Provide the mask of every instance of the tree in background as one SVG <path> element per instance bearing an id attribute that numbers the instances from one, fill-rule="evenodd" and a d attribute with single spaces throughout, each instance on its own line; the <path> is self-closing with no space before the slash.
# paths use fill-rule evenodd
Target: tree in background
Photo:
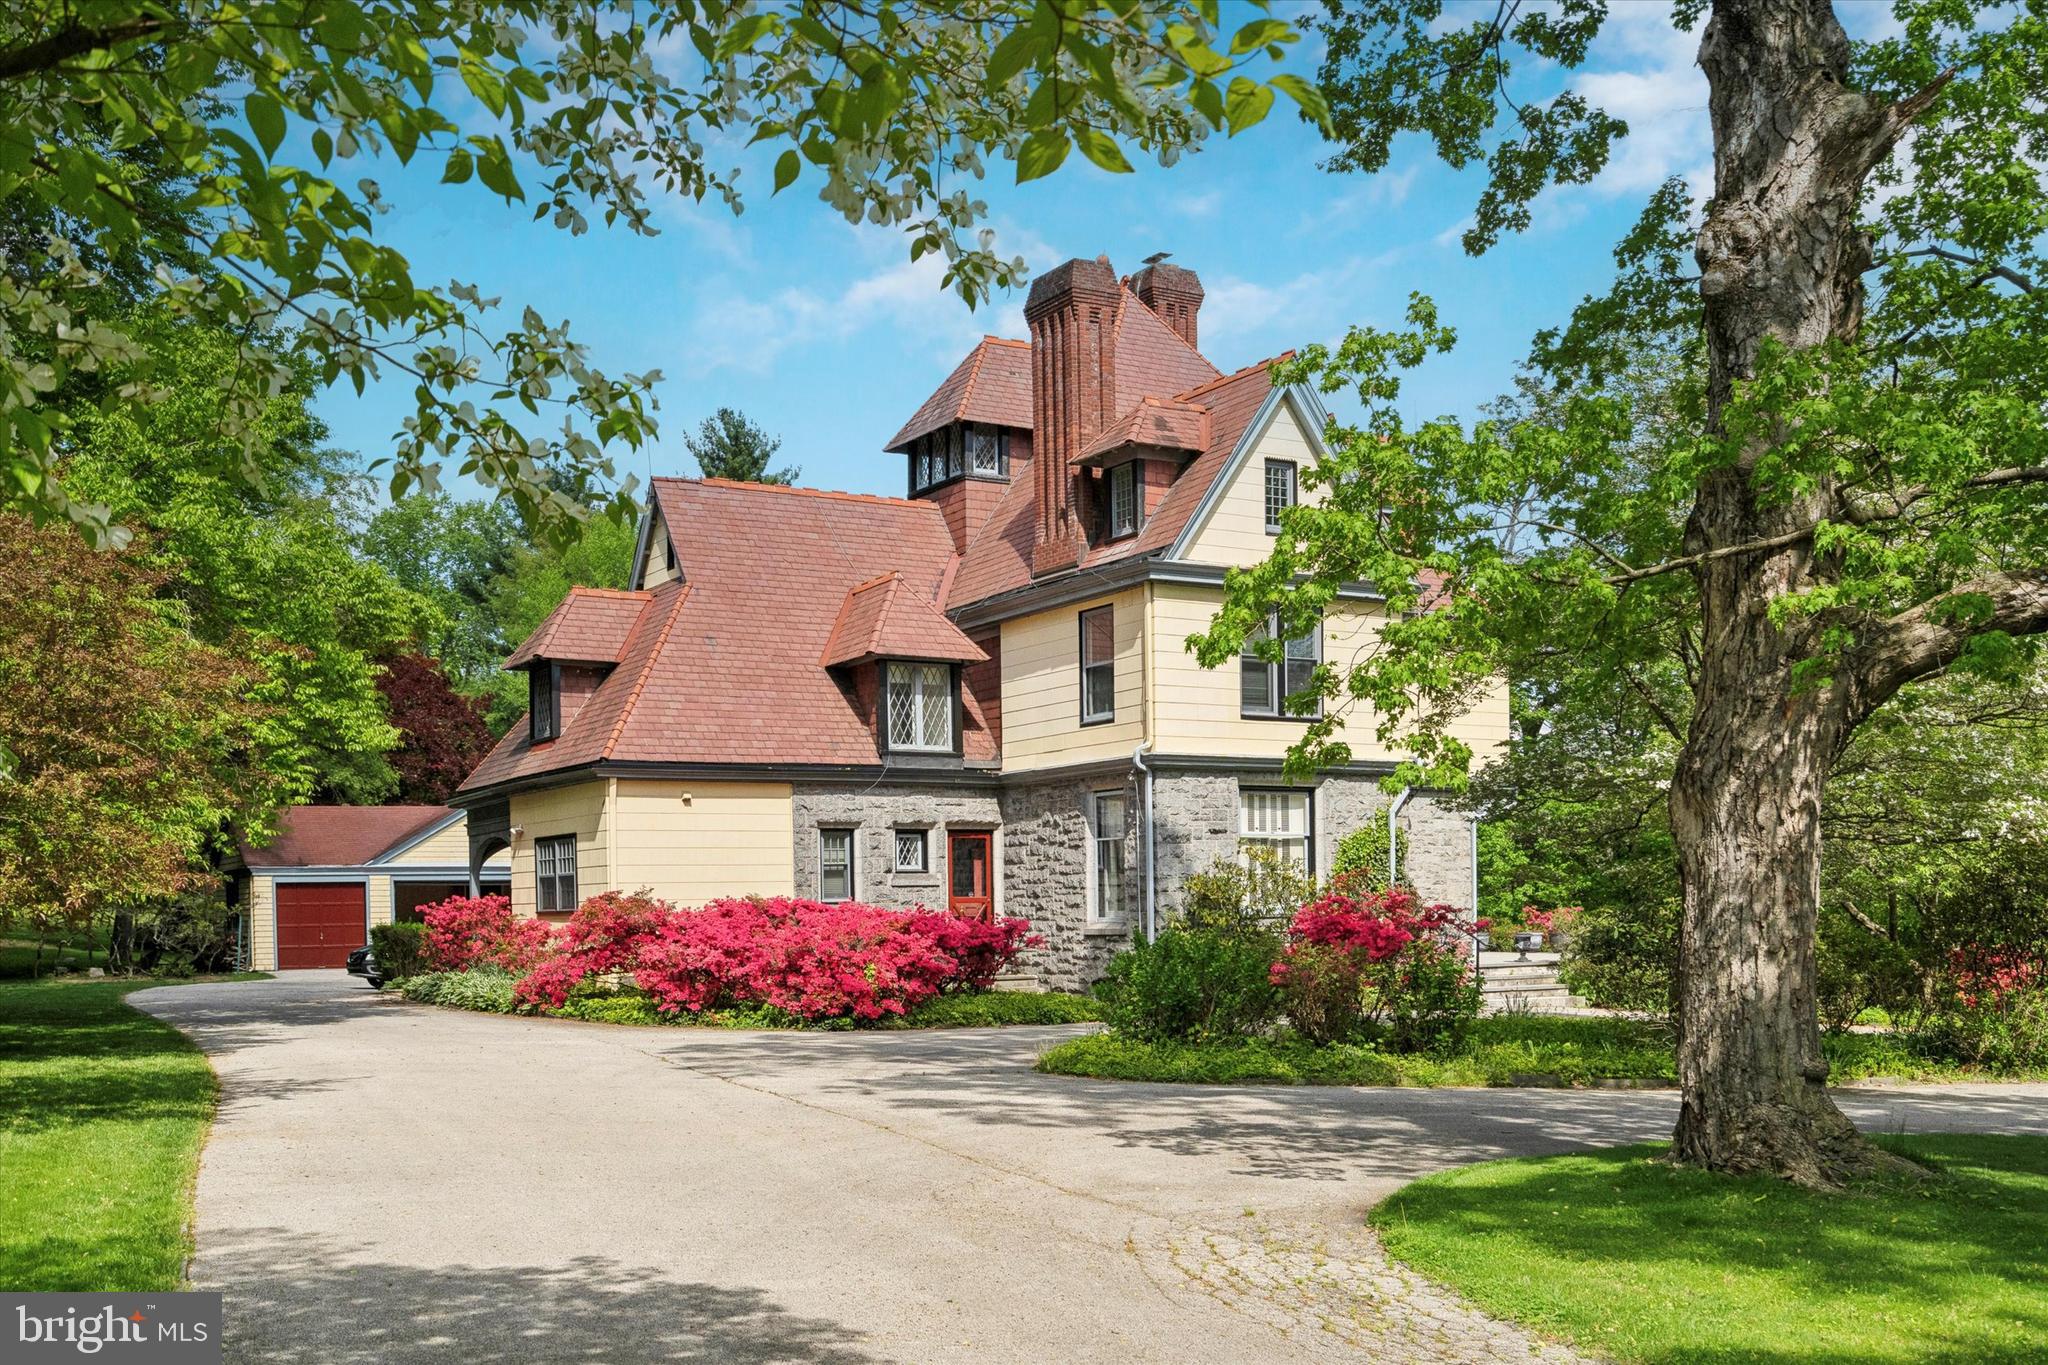
<path id="1" fill-rule="evenodd" d="M 1061 4 L 1048 0 L 662 3 L 625 9 L 555 0 L 288 3 L 284 0 L 20 0 L 0 11 L 0 114 L 14 151 L 0 155 L 0 204 L 26 195 L 62 229 L 34 258 L 6 258 L 0 301 L 0 488 L 8 504 L 109 534 L 112 519 L 56 478 L 72 415 L 45 401 L 80 371 L 100 375 L 111 403 L 148 404 L 156 355 L 148 337 L 96 314 L 97 262 L 186 251 L 201 263 L 159 293 L 174 314 L 236 339 L 235 361 L 223 369 L 218 422 L 230 440 L 256 428 L 271 395 L 306 373 L 361 386 L 382 373 L 411 377 L 417 406 L 383 467 L 393 497 L 435 484 L 442 461 L 509 498 L 544 538 L 563 537 L 597 500 L 623 520 L 632 498 L 606 451 L 650 438 L 655 374 L 610 376 L 596 367 L 565 325 L 524 309 L 508 326 L 473 285 L 419 283 L 406 256 L 373 235 L 383 200 L 374 162 L 420 160 L 573 233 L 588 230 L 588 213 L 652 234 L 651 196 L 717 197 L 741 209 L 740 173 L 711 160 L 744 143 L 772 155 L 774 192 L 807 180 L 846 219 L 901 227 L 912 259 L 942 253 L 945 283 L 971 302 L 1022 277 L 1022 261 L 1000 259 L 968 187 L 989 160 L 1014 161 L 1020 181 L 1054 172 L 1076 147 L 1097 167 L 1128 172 L 1127 146 L 1170 164 L 1216 129 L 1236 133 L 1264 118 L 1279 91 L 1320 114 L 1316 91 L 1296 74 L 1247 75 L 1299 37 L 1289 24 L 1251 8 L 1225 33 L 1217 0 Z M 654 53 L 683 52 L 683 78 Z"/>
<path id="2" fill-rule="evenodd" d="M 0 513 L 0 562 L 8 566 L 8 590 L 0 595 L 0 735 L 12 756 L 12 773 L 0 782 L 0 919 L 25 918 L 41 936 L 59 928 L 82 928 L 129 899 L 173 894 L 200 875 L 197 854 L 231 820 L 262 832 L 280 795 L 251 739 L 264 733 L 271 706 L 254 696 L 257 673 L 230 648 L 202 643 L 190 632 L 185 604 L 163 595 L 169 573 L 147 553 L 95 551 L 65 528 L 35 529 L 21 516 Z"/>
<path id="3" fill-rule="evenodd" d="M 433 606 L 354 551 L 353 523 L 365 492 L 347 457 L 324 447 L 325 427 L 310 411 L 311 377 L 303 375 L 268 401 L 241 438 L 224 435 L 217 418 L 239 343 L 216 332 L 157 313 L 127 319 L 127 332 L 147 338 L 161 392 L 148 404 L 101 406 L 83 402 L 68 423 L 68 452 L 60 470 L 68 486 L 128 525 L 148 530 L 145 557 L 163 574 L 163 591 L 184 604 L 189 629 L 204 643 L 231 648 L 257 668 L 252 693 L 268 704 L 253 755 L 261 755 L 289 802 L 323 799 L 374 803 L 396 785 L 385 755 L 400 738 L 385 717 L 376 660 L 433 633 L 440 626 Z M 211 472 L 226 460 L 247 462 L 247 478 L 223 482 Z"/>
<path id="4" fill-rule="evenodd" d="M 1305 632 L 1342 584 L 1367 579 L 1386 590 L 1388 620 L 1369 656 L 1319 669 L 1316 688 L 1333 703 L 1289 757 L 1297 771 L 1349 758 L 1338 731 L 1354 706 L 1371 706 L 1384 740 L 1408 745 L 1407 780 L 1459 781 L 1469 754 L 1447 727 L 1479 691 L 1555 652 L 1580 654 L 1611 689 L 1656 692 L 1647 670 L 1676 645 L 1686 697 L 1667 806 L 1682 888 L 1677 1159 L 1710 1169 L 1832 1184 L 1887 1164 L 1828 1097 L 1815 1003 L 1823 790 L 1829 768 L 1877 710 L 1911 683 L 1954 671 L 2008 682 L 2023 673 L 2048 614 L 2048 337 L 2040 206 L 2048 197 L 2048 21 L 2036 8 L 1987 10 L 1931 0 L 1900 0 L 1897 35 L 1858 47 L 1817 0 L 1684 0 L 1673 17 L 1701 30 L 1716 185 L 1694 228 L 1683 189 L 1668 186 L 1621 249 L 1622 278 L 1536 346 L 1536 366 L 1557 393 L 1553 414 L 1510 424 L 1440 420 L 1409 430 L 1394 407 L 1400 372 L 1454 341 L 1427 300 L 1416 299 L 1405 331 L 1354 330 L 1338 348 L 1309 347 L 1279 378 L 1359 394 L 1366 417 L 1325 432 L 1329 455 L 1303 477 L 1326 501 L 1289 510 L 1269 561 L 1231 577 L 1225 609 L 1197 644 L 1204 664 L 1225 664 L 1275 609 L 1288 637 Z M 1489 171 L 1467 248 L 1524 225 L 1535 193 L 1596 174 L 1625 126 L 1567 87 L 1607 15 L 1599 0 L 1446 17 L 1437 3 L 1330 4 L 1324 77 L 1348 167 L 1380 170 L 1396 131 L 1422 131 L 1452 165 L 1484 159 Z M 1669 424 L 1611 384 L 1647 338 L 1697 361 L 1702 383 Z M 1539 71 L 1544 99 L 1522 87 L 1517 67 Z"/>
<path id="5" fill-rule="evenodd" d="M 529 540 L 514 511 L 502 501 L 454 500 L 443 492 L 403 497 L 378 509 L 363 525 L 357 545 L 363 555 L 384 568 L 403 587 L 435 604 L 441 620 L 422 643 L 459 690 L 474 696 L 492 691 L 501 662 L 511 647 L 491 606 L 494 594 Z"/>
<path id="6" fill-rule="evenodd" d="M 630 579 L 636 546 L 635 529 L 604 517 L 594 517 L 584 524 L 581 535 L 565 545 L 545 544 L 517 551 L 505 573 L 496 582 L 491 595 L 491 611 L 507 654 L 535 632 L 574 586 L 623 589 Z M 494 734 L 503 734 L 526 710 L 528 698 L 525 674 L 494 673 L 489 695 L 489 723 Z"/>
<path id="7" fill-rule="evenodd" d="M 404 803 L 443 804 L 494 745 L 483 700 L 458 694 L 435 660 L 417 652 L 397 655 L 385 660 L 378 682 L 390 721 L 400 733 L 400 745 L 388 757 L 398 777 L 398 788 L 392 799 Z"/>
<path id="8" fill-rule="evenodd" d="M 685 434 L 685 445 L 698 464 L 703 477 L 792 486 L 801 475 L 801 467 L 790 466 L 771 472 L 767 466 L 781 446 L 780 438 L 773 437 L 738 410 L 721 406 L 712 417 L 704 419 L 694 435 Z"/>

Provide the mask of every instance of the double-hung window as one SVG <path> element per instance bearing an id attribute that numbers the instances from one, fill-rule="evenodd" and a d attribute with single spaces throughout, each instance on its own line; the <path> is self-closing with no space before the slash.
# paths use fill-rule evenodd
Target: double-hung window
<path id="1" fill-rule="evenodd" d="M 1141 517 L 1138 506 L 1137 462 L 1129 462 L 1111 469 L 1108 474 L 1107 539 L 1115 539 L 1136 533 Z"/>
<path id="2" fill-rule="evenodd" d="M 820 900 L 828 902 L 851 900 L 855 895 L 854 831 L 849 828 L 821 828 L 819 832 Z"/>
<path id="3" fill-rule="evenodd" d="M 1241 819 L 1240 836 L 1243 841 L 1272 849 L 1284 861 L 1312 875 L 1314 871 L 1311 840 L 1311 794 L 1304 791 L 1276 790 L 1243 790 L 1241 794 Z"/>
<path id="4" fill-rule="evenodd" d="M 1103 606 L 1080 613 L 1081 639 L 1081 723 L 1085 725 L 1107 722 L 1114 719 L 1115 682 L 1114 677 L 1114 615 L 1112 606 Z"/>
<path id="5" fill-rule="evenodd" d="M 571 834 L 536 839 L 534 847 L 537 910 L 541 913 L 568 913 L 577 909 L 577 853 L 575 836 Z"/>
<path id="6" fill-rule="evenodd" d="M 1314 671 L 1321 657 L 1320 627 L 1286 641 L 1281 660 L 1264 658 L 1258 648 L 1278 632 L 1277 616 L 1269 617 L 1267 625 L 1247 638 L 1242 652 L 1240 690 L 1241 716 L 1275 718 L 1296 714 L 1286 709 L 1286 698 L 1312 686 Z M 1299 714 L 1320 715 L 1320 698 L 1311 710 Z"/>
<path id="7" fill-rule="evenodd" d="M 950 752 L 954 746 L 954 719 L 953 672 L 949 665 L 932 663 L 892 662 L 885 665 L 885 717 L 888 747 L 892 750 Z"/>
<path id="8" fill-rule="evenodd" d="M 928 831 L 924 829 L 908 829 L 898 828 L 894 835 L 894 867 L 897 872 L 924 873 L 929 870 L 929 852 Z"/>
<path id="9" fill-rule="evenodd" d="M 1126 911 L 1129 881 L 1126 865 L 1127 810 L 1125 793 L 1118 791 L 1093 793 L 1091 799 L 1092 881 L 1088 918 L 1097 922 L 1121 919 Z"/>
<path id="10" fill-rule="evenodd" d="M 1282 513 L 1297 502 L 1297 467 L 1292 461 L 1269 459 L 1264 464 L 1264 502 L 1265 528 L 1268 533 L 1279 533 Z"/>

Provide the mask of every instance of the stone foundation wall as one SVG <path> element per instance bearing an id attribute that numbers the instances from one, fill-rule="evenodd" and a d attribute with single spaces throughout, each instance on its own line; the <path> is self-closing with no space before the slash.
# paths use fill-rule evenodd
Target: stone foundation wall
<path id="1" fill-rule="evenodd" d="M 1107 776 L 1005 786 L 1002 795 L 1002 912 L 1028 919 L 1045 946 L 1025 953 L 1017 961 L 1048 990 L 1082 991 L 1101 978 L 1112 955 L 1130 945 L 1142 914 L 1143 872 L 1140 791 L 1128 776 Z M 1091 861 L 1089 803 L 1093 793 L 1122 789 L 1128 814 L 1126 830 L 1127 905 L 1119 919 L 1090 923 L 1087 918 Z"/>
<path id="2" fill-rule="evenodd" d="M 1002 819 L 996 790 L 949 786 L 867 785 L 800 785 L 793 788 L 794 887 L 800 898 L 819 895 L 819 828 L 855 829 L 855 896 L 863 902 L 897 908 L 926 907 L 942 909 L 948 904 L 946 831 L 950 828 L 995 829 Z M 926 830 L 928 872 L 895 872 L 894 834 L 899 827 Z M 1002 839 L 998 834 L 995 861 L 1000 870 Z"/>

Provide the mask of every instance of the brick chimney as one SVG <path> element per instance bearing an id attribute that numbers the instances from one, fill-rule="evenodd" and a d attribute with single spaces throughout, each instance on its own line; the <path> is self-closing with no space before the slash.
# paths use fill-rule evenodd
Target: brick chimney
<path id="1" fill-rule="evenodd" d="M 1132 278 L 1132 288 L 1137 297 L 1143 302 L 1192 348 L 1198 348 L 1197 317 L 1205 294 L 1196 272 L 1164 262 L 1165 252 L 1149 258 L 1147 265 Z"/>
<path id="2" fill-rule="evenodd" d="M 1037 515 L 1032 558 L 1034 576 L 1076 567 L 1086 546 L 1084 491 L 1070 462 L 1115 415 L 1113 326 L 1122 288 L 1106 255 L 1091 261 L 1072 259 L 1034 280 L 1023 312 L 1030 332 L 1033 380 L 1034 457 L 1032 469 Z"/>

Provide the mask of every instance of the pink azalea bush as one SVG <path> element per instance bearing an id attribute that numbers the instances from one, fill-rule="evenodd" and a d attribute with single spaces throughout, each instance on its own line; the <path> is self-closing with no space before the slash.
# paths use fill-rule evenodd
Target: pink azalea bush
<path id="1" fill-rule="evenodd" d="M 1480 926 L 1446 904 L 1421 905 L 1405 890 L 1375 890 L 1358 877 L 1340 877 L 1320 897 L 1299 909 L 1290 922 L 1281 956 L 1270 968 L 1270 981 L 1282 991 L 1289 1022 L 1308 1040 L 1322 1045 L 1362 1037 L 1384 1040 L 1398 1051 L 1413 1051 L 1455 1045 L 1477 1014 L 1481 1002 L 1468 957 L 1471 936 Z"/>
<path id="2" fill-rule="evenodd" d="M 517 985 L 520 1002 L 558 1010 L 585 983 L 632 983 L 666 1013 L 764 1004 L 808 1020 L 845 1017 L 868 1021 L 903 1013 L 946 989 L 983 989 L 1023 946 L 1033 943 L 1024 920 L 981 921 L 925 911 L 904 912 L 853 902 L 830 904 L 798 898 L 725 898 L 691 912 L 650 897 L 610 893 L 584 901 L 547 953 Z"/>
<path id="3" fill-rule="evenodd" d="M 476 897 L 457 896 L 421 908 L 426 931 L 426 956 L 435 971 L 463 971 L 479 965 L 490 965 L 518 975 L 530 970 L 546 956 L 554 935 L 553 926 L 534 918 L 515 916 L 507 896 L 495 895 Z"/>

